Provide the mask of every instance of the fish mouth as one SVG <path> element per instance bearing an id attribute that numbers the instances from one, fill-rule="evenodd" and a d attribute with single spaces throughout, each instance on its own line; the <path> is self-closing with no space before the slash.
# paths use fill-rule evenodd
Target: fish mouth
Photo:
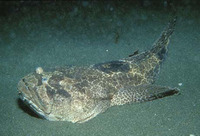
<path id="1" fill-rule="evenodd" d="M 24 96 L 26 95 L 21 92 L 19 92 L 19 94 L 18 94 L 20 99 L 34 112 L 38 115 L 43 118 L 45 118 L 46 115 L 44 113 L 40 108 L 29 99 L 26 97 Z"/>
<path id="2" fill-rule="evenodd" d="M 18 94 L 20 99 L 34 112 L 38 115 L 43 118 L 47 118 L 45 117 L 47 116 L 52 112 L 50 111 L 51 112 L 46 112 L 41 109 L 42 108 L 43 108 L 40 103 L 36 100 L 37 98 L 35 94 L 34 90 L 30 89 L 30 87 L 26 85 L 28 84 L 22 79 L 18 84 L 18 92 L 19 90 Z"/>

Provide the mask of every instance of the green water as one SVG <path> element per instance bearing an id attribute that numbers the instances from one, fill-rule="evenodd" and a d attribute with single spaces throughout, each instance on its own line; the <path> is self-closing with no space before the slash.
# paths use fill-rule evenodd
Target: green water
<path id="1" fill-rule="evenodd" d="M 144 136 L 181 136 L 200 135 L 200 76 L 200 17 L 197 10 L 191 8 L 177 7 L 177 13 L 178 19 L 175 32 L 170 41 L 168 56 L 162 67 L 159 77 L 155 84 L 181 88 L 181 95 L 166 98 L 146 103 L 128 105 L 113 107 L 89 121 L 83 124 L 73 124 L 69 122 L 52 122 L 37 118 L 18 101 L 17 82 L 24 76 L 34 71 L 36 67 L 41 66 L 44 70 L 54 66 L 75 65 L 88 65 L 111 60 L 115 60 L 126 57 L 137 50 L 142 51 L 150 49 L 155 40 L 157 39 L 170 18 L 170 12 L 168 8 L 162 8 L 142 7 L 135 3 L 116 3 L 112 2 L 102 3 L 94 2 L 80 1 L 67 3 L 51 2 L 42 3 L 40 2 L 27 3 L 19 2 L 7 3 L 1 2 L 0 31 L 0 134 L 2 136 L 49 136 L 53 135 L 60 136 Z"/>

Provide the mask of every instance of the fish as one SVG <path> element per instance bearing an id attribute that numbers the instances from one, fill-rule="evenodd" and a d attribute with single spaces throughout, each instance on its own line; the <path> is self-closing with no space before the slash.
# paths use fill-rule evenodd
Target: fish
<path id="1" fill-rule="evenodd" d="M 181 92 L 177 87 L 168 87 L 154 84 L 155 81 L 159 73 L 161 65 L 165 59 L 168 51 L 169 40 L 174 30 L 177 18 L 175 15 L 169 22 L 162 32 L 158 39 L 154 43 L 151 49 L 140 53 L 137 50 L 133 55 L 117 60 L 104 62 L 87 66 L 73 66 L 57 67 L 54 69 L 45 71 L 42 67 L 38 67 L 35 71 L 27 75 L 20 80 L 18 84 L 18 90 L 19 98 L 41 117 L 50 121 L 68 121 L 74 123 L 83 123 L 92 119 L 99 114 L 105 112 L 109 107 L 127 104 L 146 102 L 178 94 Z"/>

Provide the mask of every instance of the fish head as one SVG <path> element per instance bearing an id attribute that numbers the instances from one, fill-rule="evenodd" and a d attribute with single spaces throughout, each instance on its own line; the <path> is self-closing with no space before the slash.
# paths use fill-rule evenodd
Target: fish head
<path id="1" fill-rule="evenodd" d="M 61 72 L 55 71 L 53 72 L 44 72 L 40 73 L 36 72 L 30 74 L 21 79 L 18 84 L 19 97 L 23 101 L 37 114 L 41 117 L 51 121 L 69 121 L 74 123 L 77 122 L 81 123 L 86 121 L 95 116 L 102 111 L 98 106 L 95 100 L 90 98 L 88 94 L 80 90 L 80 86 L 77 88 L 77 81 L 72 78 L 69 78 Z"/>
<path id="2" fill-rule="evenodd" d="M 53 98 L 51 97 L 49 97 L 51 92 L 47 91 L 47 86 L 49 86 L 45 83 L 48 81 L 49 77 L 47 76 L 44 78 L 40 75 L 36 73 L 32 73 L 24 77 L 20 80 L 18 84 L 18 88 L 19 98 L 26 104 L 36 113 L 40 116 L 45 118 L 46 117 L 50 114 L 52 109 L 53 103 Z"/>

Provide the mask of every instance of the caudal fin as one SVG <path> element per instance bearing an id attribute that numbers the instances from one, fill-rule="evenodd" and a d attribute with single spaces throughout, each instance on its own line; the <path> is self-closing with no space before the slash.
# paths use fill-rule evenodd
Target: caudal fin
<path id="1" fill-rule="evenodd" d="M 167 46 L 169 43 L 170 36 L 171 36 L 174 31 L 175 26 L 177 18 L 175 15 L 169 22 L 168 24 L 163 31 L 160 36 L 153 45 L 152 49 L 149 51 L 152 53 L 158 55 L 159 59 L 162 60 L 164 59 L 167 52 Z"/>

